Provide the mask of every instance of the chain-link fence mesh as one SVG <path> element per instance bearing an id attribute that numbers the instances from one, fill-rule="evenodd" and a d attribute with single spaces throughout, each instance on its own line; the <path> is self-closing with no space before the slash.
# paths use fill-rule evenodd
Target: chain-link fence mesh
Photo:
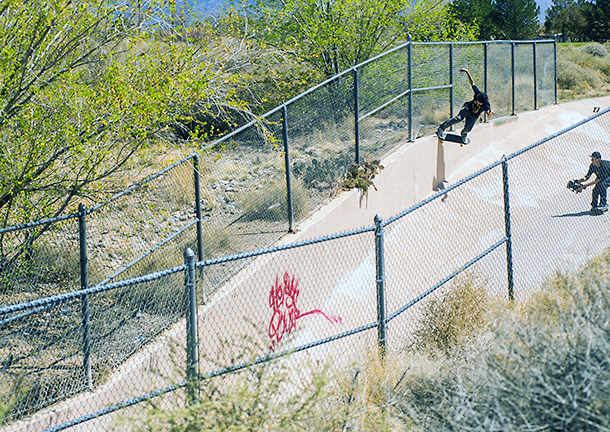
<path id="1" fill-rule="evenodd" d="M 201 154 L 199 174 L 201 187 L 203 228 L 203 258 L 211 258 L 251 250 L 271 244 L 289 229 L 288 218 L 287 187 L 285 161 L 282 140 L 282 115 L 280 111 L 241 131 L 225 143 L 221 154 L 214 150 Z M 302 202 L 295 198 L 297 211 L 301 211 Z"/>
<path id="2" fill-rule="evenodd" d="M 502 199 L 502 177 L 501 166 L 476 177 L 460 187 L 441 195 L 415 211 L 409 213 L 386 226 L 384 239 L 386 307 L 390 315 L 431 288 L 437 283 L 458 270 L 466 263 L 486 251 L 504 238 L 504 203 Z M 410 311 L 390 325 L 390 330 L 398 328 L 400 332 L 388 331 L 390 341 L 403 347 L 409 344 L 410 335 L 419 315 Z M 500 293 L 506 285 L 505 266 L 490 267 L 491 273 L 484 273 L 479 268 L 477 277 L 485 279 L 489 292 Z M 499 196 L 499 202 L 490 203 L 487 197 Z M 418 310 L 426 306 L 418 305 L 413 310 Z M 508 295 L 505 288 L 504 299 Z M 501 259 L 506 262 L 505 254 Z"/>
<path id="3" fill-rule="evenodd" d="M 90 285 L 111 282 L 153 272 L 161 268 L 166 268 L 181 264 L 180 254 L 187 246 L 195 249 L 196 235 L 193 226 L 195 218 L 195 198 L 193 158 L 187 158 L 162 173 L 139 183 L 126 193 L 102 205 L 90 208 L 86 220 L 87 251 L 88 267 L 88 281 Z"/>
<path id="4" fill-rule="evenodd" d="M 556 48 L 555 44 L 536 44 L 536 55 L 537 99 L 539 107 L 549 105 L 556 103 L 557 92 L 556 81 Z"/>
<path id="5" fill-rule="evenodd" d="M 516 292 L 526 292 L 529 287 L 536 287 L 553 271 L 573 271 L 608 247 L 610 236 L 605 218 L 589 216 L 593 186 L 576 195 L 565 187 L 569 180 L 582 178 L 587 173 L 589 156 L 594 151 L 600 151 L 604 159 L 610 155 L 610 115 L 606 113 L 550 140 L 510 160 L 511 204 L 513 217 L 515 278 Z M 594 174 L 589 180 L 596 179 Z"/>
<path id="6" fill-rule="evenodd" d="M 603 230 L 603 218 L 588 217 L 589 194 L 574 194 L 565 188 L 566 179 L 583 176 L 591 148 L 610 155 L 610 113 L 605 113 L 480 171 L 383 223 L 383 230 L 373 227 L 285 246 L 202 261 L 197 268 L 199 376 L 224 375 L 215 385 L 234 385 L 240 374 L 225 374 L 222 370 L 276 353 L 298 351 L 283 364 L 297 369 L 304 361 L 332 360 L 339 369 L 362 356 L 378 336 L 378 286 L 383 279 L 387 325 L 386 342 L 389 349 L 404 349 L 413 343 L 413 335 L 431 301 L 440 300 L 452 290 L 452 277 L 468 274 L 480 280 L 491 297 L 508 300 L 510 274 L 514 277 L 513 297 L 522 301 L 556 271 L 572 271 L 610 245 L 610 234 Z M 3 324 L 3 354 L 11 353 L 9 368 L 11 381 L 4 381 L 2 386 L 33 389 L 18 401 L 24 416 L 38 400 L 57 401 L 87 389 L 91 384 L 98 389 L 96 404 L 71 405 L 74 413 L 82 416 L 115 403 L 157 392 L 177 384 L 176 391 L 184 387 L 186 329 L 183 319 L 186 305 L 184 272 L 177 270 L 146 279 L 136 278 L 114 288 L 52 304 L 17 321 Z M 84 350 L 83 304 L 88 301 L 90 350 Z M 507 266 L 506 210 L 510 210 L 512 267 Z M 183 404 L 185 394 L 182 390 L 163 399 L 169 408 Z M 380 276 L 377 240 L 382 233 L 384 264 Z M 90 352 L 91 382 L 87 378 L 85 352 Z"/>
<path id="7" fill-rule="evenodd" d="M 0 234 L 0 242 L 2 262 L 0 277 L 0 304 L 5 305 L 14 304 L 73 290 L 79 288 L 79 248 L 78 223 L 76 215 L 60 220 L 38 224 L 30 227 L 14 230 L 8 229 Z"/>
<path id="8" fill-rule="evenodd" d="M 201 337 L 200 354 L 205 360 L 199 365 L 203 373 L 266 355 L 272 352 L 279 352 L 317 341 L 341 332 L 350 331 L 374 321 L 376 317 L 374 285 L 375 273 L 373 234 L 364 232 L 333 240 L 305 245 L 300 247 L 271 253 L 257 258 L 225 284 L 215 299 L 200 310 L 199 333 Z M 323 351 L 325 358 L 329 353 L 334 357 L 345 359 L 344 352 L 349 351 L 355 342 L 351 340 L 335 344 L 333 351 L 321 346 L 307 354 L 313 356 L 316 351 Z M 204 266 L 203 271 L 206 275 L 212 275 L 226 263 Z M 203 286 L 207 282 L 207 278 L 202 281 Z"/>
<path id="9" fill-rule="evenodd" d="M 339 181 L 355 160 L 354 133 L 354 80 L 352 75 L 345 74 L 327 83 L 316 90 L 294 101 L 286 107 L 287 125 L 287 136 L 291 166 L 292 199 L 295 222 L 305 218 L 336 194 Z"/>
<path id="10" fill-rule="evenodd" d="M 539 43 L 439 44 L 408 44 L 332 79 L 210 147 L 137 184 L 101 206 L 89 201 L 79 223 L 86 228 L 86 249 L 81 248 L 78 215 L 2 233 L 1 305 L 18 306 L 33 300 L 33 306 L 0 309 L 0 401 L 16 401 L 5 422 L 17 421 L 68 397 L 93 389 L 97 398 L 72 411 L 74 415 L 83 415 L 184 379 L 184 275 L 180 272 L 141 282 L 137 277 L 182 264 L 184 248 L 192 248 L 201 262 L 270 246 L 297 222 L 309 215 L 338 192 L 341 178 L 353 162 L 378 159 L 401 143 L 429 133 L 473 96 L 467 79 L 456 71 L 468 67 L 481 91 L 486 83 L 492 106 L 498 116 L 555 102 L 554 43 Z M 201 374 L 259 356 L 312 343 L 314 347 L 298 355 L 340 358 L 341 363 L 377 337 L 375 294 L 375 235 L 371 230 L 282 251 L 221 261 L 197 269 Z M 396 311 L 503 238 L 502 178 L 499 166 L 386 226 L 386 268 L 387 316 Z M 539 277 L 535 271 L 515 272 L 517 298 L 527 291 L 523 286 L 547 275 L 554 262 L 553 251 L 535 249 L 536 236 L 519 232 L 541 214 L 515 213 L 515 267 L 540 261 Z M 530 174 L 535 182 L 557 182 L 558 173 L 548 172 L 543 146 L 508 164 L 516 182 L 517 208 L 531 209 L 519 201 Z M 486 255 L 471 268 L 488 281 L 489 290 L 498 296 L 506 296 L 506 257 L 504 244 Z M 406 346 L 421 303 L 392 318 L 387 336 L 394 346 Z M 120 287 L 58 302 L 35 301 L 78 290 L 83 284 L 80 264 L 86 251 L 87 287 L 137 278 Z M 583 151 L 595 142 L 604 153 L 603 137 L 578 129 L 556 138 L 559 146 L 575 142 Z M 144 355 L 148 372 L 117 377 L 117 371 Z M 298 286 L 299 296 L 294 298 L 292 319 L 277 297 Z M 572 175 L 577 164 L 558 154 L 554 167 L 570 166 Z M 512 107 L 512 65 L 519 105 Z M 485 223 L 473 223 L 468 216 L 473 210 L 485 217 Z M 583 261 L 564 251 L 565 260 L 575 266 Z M 569 224 L 572 213 L 558 213 L 555 219 Z M 580 251 L 590 256 L 600 248 L 591 244 Z M 356 332 L 345 339 L 332 339 L 341 332 Z M 440 297 L 447 288 L 444 284 L 431 295 Z M 160 349 L 159 337 L 173 334 Z M 315 340 L 331 337 L 327 344 L 315 344 Z"/>

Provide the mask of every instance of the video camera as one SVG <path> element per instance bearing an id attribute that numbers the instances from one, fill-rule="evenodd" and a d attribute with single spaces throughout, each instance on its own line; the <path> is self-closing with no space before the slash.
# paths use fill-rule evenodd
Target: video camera
<path id="1" fill-rule="evenodd" d="M 567 184 L 567 188 L 570 189 L 576 193 L 577 193 L 581 192 L 580 188 L 582 187 L 580 178 L 575 180 L 570 180 Z"/>

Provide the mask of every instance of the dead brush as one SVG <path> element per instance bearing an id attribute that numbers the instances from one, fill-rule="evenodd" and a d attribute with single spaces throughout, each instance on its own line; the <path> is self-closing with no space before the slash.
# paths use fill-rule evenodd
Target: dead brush
<path id="1" fill-rule="evenodd" d="M 414 333 L 411 347 L 419 351 L 436 350 L 448 354 L 455 348 L 462 344 L 487 326 L 490 319 L 486 312 L 490 309 L 491 301 L 486 290 L 487 280 L 473 273 L 464 273 L 453 280 L 445 294 L 430 301 L 428 307 L 424 309 L 423 314 Z"/>
<path id="2" fill-rule="evenodd" d="M 610 427 L 610 372 L 607 366 L 610 353 L 610 280 L 608 273 L 610 255 L 606 252 L 575 274 L 557 274 L 545 282 L 541 290 L 524 304 L 496 309 L 486 327 L 458 350 L 451 350 L 451 356 L 427 356 L 421 359 L 429 365 L 426 373 L 410 372 L 396 392 L 397 409 L 404 417 L 410 419 L 417 428 L 430 431 L 451 430 L 489 430 L 508 431 L 541 430 L 557 431 L 605 430 Z"/>
<path id="3" fill-rule="evenodd" d="M 361 360 L 352 366 L 351 370 L 342 377 L 335 385 L 336 400 L 345 408 L 343 430 L 356 431 L 368 431 L 372 430 L 389 431 L 408 430 L 407 425 L 394 409 L 396 403 L 395 390 L 401 383 L 409 369 L 404 353 L 392 352 L 382 352 L 377 345 L 369 348 Z"/>
<path id="4" fill-rule="evenodd" d="M 286 182 L 283 180 L 277 180 L 263 186 L 263 188 L 247 193 L 240 199 L 243 209 L 243 216 L 246 221 L 260 220 L 271 221 L 286 221 L 288 212 Z M 301 182 L 294 178 L 291 183 L 292 194 L 293 214 L 296 220 L 302 217 L 308 212 L 307 193 Z"/>
<path id="5" fill-rule="evenodd" d="M 289 357 L 248 367 L 236 372 L 200 381 L 196 391 L 197 401 L 185 407 L 183 401 L 169 408 L 162 399 L 151 399 L 143 409 L 128 412 L 120 417 L 112 430 L 141 431 L 177 431 L 208 430 L 212 431 L 229 430 L 255 431 L 259 430 L 304 431 L 341 430 L 344 420 L 344 408 L 334 403 L 331 384 L 338 375 L 331 364 L 293 364 Z M 267 348 L 245 335 L 239 343 L 231 345 L 223 341 L 217 351 L 208 360 L 219 365 L 256 358 L 260 350 Z M 176 369 L 184 369 L 177 357 L 172 359 Z"/>

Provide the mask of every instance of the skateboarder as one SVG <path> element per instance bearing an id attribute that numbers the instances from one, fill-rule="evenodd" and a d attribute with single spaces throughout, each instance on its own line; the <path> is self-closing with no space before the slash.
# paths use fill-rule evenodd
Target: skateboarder
<path id="1" fill-rule="evenodd" d="M 474 97 L 472 101 L 466 102 L 464 104 L 456 116 L 442 123 L 437 129 L 437 134 L 442 140 L 444 130 L 455 124 L 465 120 L 465 125 L 461 132 L 462 142 L 467 143 L 466 137 L 473 127 L 480 114 L 485 111 L 490 115 L 494 113 L 491 108 L 489 102 L 488 97 L 485 93 L 481 92 L 475 84 L 470 72 L 466 68 L 462 68 L 458 70 L 461 72 L 466 73 L 470 84 L 474 92 Z"/>
<path id="2" fill-rule="evenodd" d="M 591 161 L 587 174 L 580 180 L 581 184 L 578 192 L 583 191 L 587 186 L 595 185 L 592 192 L 591 211 L 604 211 L 608 209 L 607 200 L 607 189 L 610 184 L 610 161 L 602 160 L 600 152 L 595 151 L 590 155 Z M 586 183 L 593 173 L 596 175 L 596 179 Z"/>

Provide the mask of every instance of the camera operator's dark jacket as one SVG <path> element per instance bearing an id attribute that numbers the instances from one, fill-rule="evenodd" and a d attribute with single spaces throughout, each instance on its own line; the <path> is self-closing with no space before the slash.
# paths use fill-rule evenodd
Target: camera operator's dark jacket
<path id="1" fill-rule="evenodd" d="M 584 176 L 585 181 L 589 179 L 592 174 L 596 174 L 596 179 L 602 181 L 610 177 L 610 161 L 605 160 L 601 160 L 599 168 L 592 164 L 591 164 L 587 173 L 585 177 Z"/>

